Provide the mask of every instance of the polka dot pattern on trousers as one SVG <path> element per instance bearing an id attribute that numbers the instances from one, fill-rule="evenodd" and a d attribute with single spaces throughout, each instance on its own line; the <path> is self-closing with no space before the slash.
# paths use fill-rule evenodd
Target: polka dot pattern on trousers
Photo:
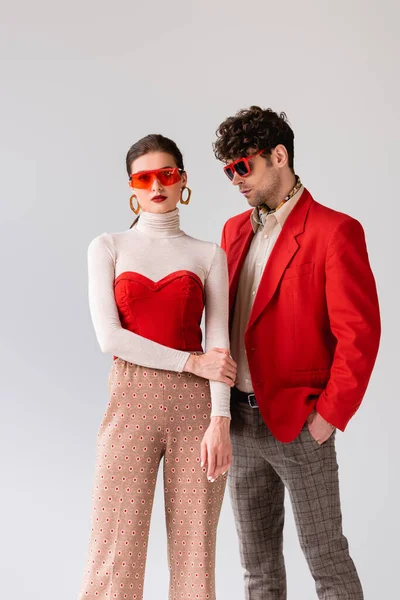
<path id="1" fill-rule="evenodd" d="M 169 600 L 215 600 L 215 553 L 216 531 L 227 478 L 221 476 L 213 483 L 208 482 L 205 469 L 200 466 L 200 443 L 209 423 L 211 406 L 208 381 L 191 374 L 148 369 L 116 358 L 111 368 L 109 378 L 109 402 L 99 428 L 93 494 L 92 525 L 86 567 L 79 599 L 120 600 L 142 600 L 150 520 L 159 463 L 163 459 L 164 491 L 170 577 Z"/>

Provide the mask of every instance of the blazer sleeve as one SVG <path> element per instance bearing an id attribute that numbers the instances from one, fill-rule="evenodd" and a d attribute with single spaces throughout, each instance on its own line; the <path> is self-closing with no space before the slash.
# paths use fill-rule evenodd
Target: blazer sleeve
<path id="1" fill-rule="evenodd" d="M 333 233 L 328 244 L 325 269 L 326 275 L 326 298 L 331 330 L 337 341 L 329 380 L 316 405 L 317 412 L 331 424 L 343 431 L 360 405 L 368 384 L 377 355 L 381 332 L 379 306 L 375 281 L 369 262 L 363 229 L 360 223 L 354 219 L 347 219 L 339 224 Z"/>
<path id="2" fill-rule="evenodd" d="M 225 224 L 222 231 L 221 238 L 221 243 L 220 245 L 222 249 L 226 252 L 227 252 L 226 234 L 226 224 Z"/>

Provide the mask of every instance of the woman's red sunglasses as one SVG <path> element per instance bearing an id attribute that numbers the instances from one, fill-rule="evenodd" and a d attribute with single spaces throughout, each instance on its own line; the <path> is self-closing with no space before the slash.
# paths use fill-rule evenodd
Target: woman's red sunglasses
<path id="1" fill-rule="evenodd" d="M 143 171 L 131 174 L 130 179 L 130 185 L 132 188 L 143 189 L 150 189 L 155 179 L 157 179 L 162 186 L 171 186 L 179 181 L 184 170 L 177 167 L 173 168 L 165 168 Z"/>
<path id="2" fill-rule="evenodd" d="M 251 171 L 250 164 L 249 166 L 249 161 L 256 156 L 262 154 L 265 150 L 263 149 L 252 155 L 246 157 L 240 158 L 230 163 L 224 167 L 224 171 L 228 178 L 232 181 L 234 177 L 236 171 L 241 177 L 245 177 L 249 175 Z"/>

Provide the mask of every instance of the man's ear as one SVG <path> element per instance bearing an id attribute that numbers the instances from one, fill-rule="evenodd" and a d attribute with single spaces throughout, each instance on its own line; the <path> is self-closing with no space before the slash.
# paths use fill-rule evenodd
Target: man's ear
<path id="1" fill-rule="evenodd" d="M 273 149 L 272 154 L 273 160 L 275 164 L 278 168 L 281 168 L 285 166 L 288 162 L 288 153 L 284 145 L 283 144 L 279 144 Z"/>

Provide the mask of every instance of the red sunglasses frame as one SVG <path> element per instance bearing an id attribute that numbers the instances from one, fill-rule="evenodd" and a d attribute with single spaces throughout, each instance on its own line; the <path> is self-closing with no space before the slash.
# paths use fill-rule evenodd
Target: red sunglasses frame
<path id="1" fill-rule="evenodd" d="M 245 157 L 239 158 L 225 166 L 224 167 L 224 171 L 230 181 L 232 181 L 234 177 L 234 172 L 232 178 L 228 175 L 228 170 L 232 170 L 237 172 L 235 165 L 242 161 L 245 165 L 247 170 L 248 171 L 244 174 L 237 173 L 241 177 L 246 177 L 250 174 L 251 170 L 249 165 L 249 161 L 253 158 L 265 152 L 265 148 L 252 155 Z"/>
<path id="2" fill-rule="evenodd" d="M 163 168 L 148 170 L 140 171 L 136 173 L 132 173 L 129 178 L 129 183 L 130 187 L 140 189 L 149 189 L 153 183 L 155 178 L 159 179 L 157 176 L 160 172 L 169 171 L 175 174 L 179 174 L 179 178 L 176 179 L 173 183 L 167 184 L 160 182 L 163 186 L 173 185 L 179 181 L 181 177 L 185 170 L 177 167 L 165 167 Z M 132 178 L 144 174 L 152 176 L 147 184 L 143 186 L 138 186 L 133 184 Z"/>

